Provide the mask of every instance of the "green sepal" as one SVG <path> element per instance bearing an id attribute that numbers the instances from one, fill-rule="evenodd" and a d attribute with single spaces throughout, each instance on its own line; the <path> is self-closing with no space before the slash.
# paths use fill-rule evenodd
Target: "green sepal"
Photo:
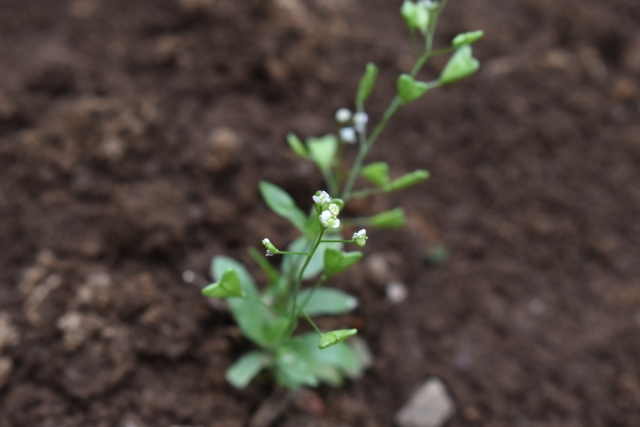
<path id="1" fill-rule="evenodd" d="M 374 184 L 378 186 L 382 186 L 386 184 L 390 181 L 389 174 L 389 165 L 385 162 L 375 162 L 367 165 L 362 168 L 360 174 L 365 178 Z"/>
<path id="2" fill-rule="evenodd" d="M 410 102 L 418 99 L 428 92 L 430 87 L 427 83 L 418 81 L 417 82 L 414 78 L 407 74 L 403 74 L 398 78 L 397 85 L 397 90 L 399 95 L 401 99 L 404 103 Z"/>
<path id="3" fill-rule="evenodd" d="M 338 289 L 328 288 L 323 287 L 315 290 L 304 308 L 304 312 L 310 317 L 322 315 L 340 315 L 354 310 L 358 305 L 358 299 Z M 299 293 L 298 301 L 306 301 L 307 297 L 312 291 L 310 288 Z"/>
<path id="4" fill-rule="evenodd" d="M 293 133 L 289 133 L 287 136 L 287 141 L 290 147 L 296 154 L 305 159 L 309 159 L 310 157 L 308 150 L 302 141 Z"/>
<path id="5" fill-rule="evenodd" d="M 406 222 L 406 217 L 402 208 L 397 208 L 392 210 L 386 211 L 379 214 L 373 216 L 367 219 L 367 225 L 380 228 L 398 228 L 403 226 Z"/>
<path id="6" fill-rule="evenodd" d="M 464 45 L 468 45 L 473 43 L 481 39 L 484 35 L 484 31 L 480 30 L 476 30 L 478 31 L 467 32 L 459 34 L 452 40 L 452 45 L 457 48 L 458 48 Z"/>
<path id="7" fill-rule="evenodd" d="M 307 139 L 307 144 L 310 156 L 321 170 L 325 171 L 330 169 L 339 145 L 337 137 L 333 133 L 320 138 L 311 138 Z"/>
<path id="8" fill-rule="evenodd" d="M 365 72 L 363 76 L 360 81 L 356 99 L 356 103 L 361 106 L 362 106 L 369 97 L 370 96 L 376 81 L 378 73 L 378 67 L 372 63 L 368 63 L 366 67 Z"/>
<path id="9" fill-rule="evenodd" d="M 417 184 L 423 181 L 428 179 L 430 177 L 430 173 L 425 170 L 416 170 L 416 171 L 406 174 L 394 180 L 383 186 L 383 189 L 388 192 L 400 190 Z"/>
<path id="10" fill-rule="evenodd" d="M 362 252 L 351 252 L 347 253 L 333 248 L 327 248 L 324 255 L 324 274 L 327 279 L 334 276 L 345 270 L 362 258 Z"/>
<path id="11" fill-rule="evenodd" d="M 480 64 L 478 60 L 472 56 L 472 48 L 468 45 L 464 45 L 457 49 L 448 62 L 441 74 L 439 78 L 440 83 L 444 85 L 452 83 L 466 78 L 474 74 L 480 68 Z"/>
<path id="12" fill-rule="evenodd" d="M 212 298 L 223 298 L 242 297 L 246 297 L 245 291 L 243 292 L 237 272 L 232 268 L 228 268 L 223 274 L 220 280 L 202 289 L 202 294 L 207 297 Z"/>
<path id="13" fill-rule="evenodd" d="M 400 11 L 410 31 L 419 30 L 424 34 L 426 34 L 429 24 L 429 10 L 423 4 L 419 3 L 416 4 L 409 0 L 406 0 L 401 7 Z"/>
<path id="14" fill-rule="evenodd" d="M 247 386 L 251 381 L 263 368 L 268 367 L 271 363 L 271 358 L 268 353 L 261 351 L 253 351 L 244 355 L 233 364 L 225 373 L 225 378 L 236 388 L 241 389 Z"/>
<path id="15" fill-rule="evenodd" d="M 345 329 L 341 330 L 337 330 L 325 333 L 321 335 L 318 344 L 318 348 L 325 349 L 336 344 L 343 341 L 348 338 L 357 334 L 357 329 Z"/>
<path id="16" fill-rule="evenodd" d="M 289 220 L 297 229 L 303 233 L 307 233 L 307 217 L 301 209 L 297 207 L 293 199 L 286 191 L 275 185 L 266 181 L 260 181 L 259 188 L 261 193 L 267 205 L 277 214 Z"/>
<path id="17" fill-rule="evenodd" d="M 252 258 L 264 272 L 268 279 L 269 283 L 273 284 L 277 283 L 280 279 L 280 275 L 277 269 L 254 247 L 250 247 L 248 251 Z"/>

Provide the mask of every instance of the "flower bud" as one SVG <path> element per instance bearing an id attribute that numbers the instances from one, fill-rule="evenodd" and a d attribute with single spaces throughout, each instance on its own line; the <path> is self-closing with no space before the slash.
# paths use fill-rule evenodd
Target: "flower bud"
<path id="1" fill-rule="evenodd" d="M 267 250 L 267 256 L 271 256 L 275 254 L 279 253 L 279 250 L 272 244 L 268 238 L 266 238 L 261 241 Z M 268 253 L 271 252 L 271 254 Z"/>
<path id="2" fill-rule="evenodd" d="M 353 239 L 354 243 L 361 247 L 364 247 L 368 238 L 366 234 L 366 231 L 367 230 L 363 229 L 353 234 L 352 241 Z"/>
<path id="3" fill-rule="evenodd" d="M 352 113 L 349 109 L 345 108 L 341 108 L 335 112 L 335 119 L 338 123 L 342 124 L 346 124 L 350 121 L 352 117 Z"/>

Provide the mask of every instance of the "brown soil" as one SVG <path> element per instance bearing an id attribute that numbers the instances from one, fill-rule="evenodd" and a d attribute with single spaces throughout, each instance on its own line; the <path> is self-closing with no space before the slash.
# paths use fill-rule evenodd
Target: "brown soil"
<path id="1" fill-rule="evenodd" d="M 267 211 L 256 189 L 261 178 L 283 185 L 305 208 L 322 181 L 314 169 L 287 151 L 283 136 L 291 129 L 306 137 L 334 131 L 332 112 L 349 104 L 364 64 L 371 59 L 381 66 L 381 78 L 370 109 L 377 118 L 392 96 L 395 76 L 410 65 L 410 46 L 397 11 L 400 1 L 310 0 L 67 0 L 0 0 L 0 313 L 0 371 L 12 371 L 0 393 L 0 426 L 243 426 L 272 389 L 267 377 L 238 392 L 224 382 L 223 371 L 248 347 L 227 313 L 211 308 L 197 290 L 180 279 L 185 268 L 198 272 L 197 285 L 207 284 L 210 257 L 223 253 L 242 260 L 260 277 L 245 250 L 267 235 L 282 243 L 296 236 L 287 223 Z M 328 408 L 321 421 L 299 421 L 306 405 L 290 409 L 278 425 L 391 426 L 394 414 L 419 382 L 433 375 L 444 379 L 459 409 L 448 426 L 640 426 L 640 23 L 640 3 L 636 0 L 452 0 L 443 20 L 438 42 L 445 43 L 459 31 L 481 28 L 488 34 L 474 51 L 484 64 L 481 72 L 467 82 L 435 92 L 402 110 L 370 157 L 390 161 L 394 176 L 420 167 L 430 169 L 433 179 L 419 188 L 350 208 L 350 214 L 366 214 L 405 205 L 411 223 L 402 231 L 370 232 L 367 260 L 335 282 L 362 299 L 357 314 L 339 319 L 339 326 L 359 325 L 376 358 L 365 378 L 339 390 L 320 388 L 318 394 Z M 397 306 L 387 303 L 383 285 L 391 278 L 405 282 L 410 298 Z M 445 246 L 452 255 L 445 264 L 432 263 L 434 250 Z M 389 264 L 389 278 L 372 275 L 381 262 Z M 443 61 L 437 59 L 424 75 L 435 76 Z"/>

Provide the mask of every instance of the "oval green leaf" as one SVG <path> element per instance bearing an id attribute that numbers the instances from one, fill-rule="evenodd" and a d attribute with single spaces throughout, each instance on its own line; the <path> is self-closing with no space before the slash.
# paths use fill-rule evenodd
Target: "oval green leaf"
<path id="1" fill-rule="evenodd" d="M 318 288 L 313 293 L 310 288 L 299 293 L 299 301 L 304 302 L 311 295 L 307 303 L 303 308 L 304 312 L 309 316 L 330 315 L 340 315 L 351 311 L 358 306 L 358 299 L 340 290 L 331 288 Z"/>
<path id="2" fill-rule="evenodd" d="M 267 205 L 277 214 L 289 220 L 297 229 L 303 233 L 307 233 L 307 217 L 301 209 L 297 207 L 294 201 L 288 193 L 279 187 L 271 183 L 264 181 L 260 181 L 259 188 L 261 193 Z"/>

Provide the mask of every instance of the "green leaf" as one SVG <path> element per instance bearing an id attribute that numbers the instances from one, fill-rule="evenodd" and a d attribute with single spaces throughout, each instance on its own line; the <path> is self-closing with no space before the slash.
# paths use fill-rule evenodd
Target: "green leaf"
<path id="1" fill-rule="evenodd" d="M 309 153 L 307 149 L 301 140 L 293 133 L 289 133 L 287 136 L 287 141 L 290 147 L 296 154 L 305 159 L 309 159 L 310 157 Z"/>
<path id="2" fill-rule="evenodd" d="M 484 35 L 484 31 L 480 30 L 476 30 L 478 31 L 467 32 L 459 34 L 452 40 L 452 45 L 457 48 L 462 46 L 471 44 L 481 39 Z"/>
<path id="3" fill-rule="evenodd" d="M 340 315 L 351 311 L 358 306 L 358 299 L 337 289 L 329 288 L 320 288 L 315 290 L 304 309 L 304 311 L 308 316 L 329 315 Z M 306 301 L 307 297 L 312 291 L 310 288 L 301 292 L 298 297 L 299 301 Z"/>
<path id="4" fill-rule="evenodd" d="M 270 365 L 271 359 L 267 353 L 260 351 L 253 351 L 244 355 L 231 366 L 225 373 L 225 377 L 230 384 L 239 389 L 246 387 L 257 374 L 264 368 Z"/>
<path id="5" fill-rule="evenodd" d="M 307 218 L 303 211 L 299 208 L 297 206 L 294 201 L 288 193 L 279 187 L 271 183 L 262 180 L 259 185 L 260 191 L 267 205 L 277 214 L 289 220 L 297 229 L 303 233 L 307 233 Z"/>
<path id="6" fill-rule="evenodd" d="M 356 103 L 361 106 L 362 106 L 369 97 L 372 91 L 376 81 L 378 73 L 378 67 L 372 63 L 368 63 L 366 67 L 365 72 L 363 76 L 360 81 L 356 99 Z"/>
<path id="7" fill-rule="evenodd" d="M 329 347 L 337 344 L 343 341 L 348 338 L 357 334 L 357 329 L 344 329 L 342 330 L 336 330 L 322 334 L 320 337 L 318 344 L 318 348 L 325 349 Z"/>
<path id="8" fill-rule="evenodd" d="M 416 171 L 406 174 L 394 180 L 383 187 L 384 190 L 389 192 L 403 189 L 417 184 L 423 181 L 428 179 L 430 177 L 430 173 L 425 170 L 416 170 Z"/>
<path id="9" fill-rule="evenodd" d="M 361 362 L 355 349 L 349 344 L 345 342 L 341 342 L 335 345 L 325 349 L 318 349 L 318 335 L 314 332 L 310 332 L 296 338 L 289 346 L 302 356 L 312 368 L 314 365 L 325 366 L 331 366 L 336 368 L 351 378 L 359 378 L 361 375 L 365 366 Z M 323 381 L 328 382 L 321 375 L 315 374 Z M 320 371 L 320 369 L 314 369 L 314 373 Z"/>
<path id="10" fill-rule="evenodd" d="M 307 140 L 307 144 L 311 158 L 313 159 L 320 169 L 325 171 L 330 169 L 339 145 L 338 140 L 335 135 L 330 134 L 320 138 L 310 138 Z"/>
<path id="11" fill-rule="evenodd" d="M 383 186 L 389 182 L 389 165 L 385 162 L 375 162 L 362 167 L 360 174 L 365 178 L 374 184 L 378 186 Z"/>
<path id="12" fill-rule="evenodd" d="M 398 78 L 397 87 L 398 93 L 401 99 L 405 103 L 410 102 L 418 99 L 424 95 L 429 90 L 429 86 L 427 83 L 414 80 L 414 78 L 407 74 L 403 74 Z"/>
<path id="13" fill-rule="evenodd" d="M 238 275 L 233 268 L 228 268 L 223 274 L 219 281 L 202 289 L 202 294 L 207 297 L 212 298 L 221 298 L 244 297 L 246 296 L 242 289 Z"/>
<path id="14" fill-rule="evenodd" d="M 403 208 L 397 208 L 392 210 L 386 211 L 371 217 L 367 219 L 367 225 L 380 228 L 398 228 L 404 226 L 406 219 Z"/>
<path id="15" fill-rule="evenodd" d="M 352 252 L 348 253 L 332 248 L 327 248 L 324 257 L 324 275 L 328 278 L 336 275 L 350 267 L 363 257 L 361 252 Z"/>
<path id="16" fill-rule="evenodd" d="M 247 296 L 247 298 L 232 298 L 228 300 L 229 306 L 238 325 L 243 333 L 246 337 L 260 346 L 265 348 L 269 348 L 275 343 L 270 340 L 271 330 L 278 325 L 278 319 L 280 318 L 258 303 L 260 296 L 253 280 L 243 265 L 228 257 L 219 256 L 214 258 L 212 265 L 212 274 L 214 278 L 219 281 L 227 270 L 231 268 L 235 271 L 238 277 L 243 291 Z"/>
<path id="17" fill-rule="evenodd" d="M 311 372 L 309 361 L 293 348 L 285 347 L 279 350 L 276 356 L 275 363 L 275 375 L 277 383 L 289 388 L 294 389 L 304 385 L 315 387 L 319 384 L 318 378 Z"/>
<path id="18" fill-rule="evenodd" d="M 355 379 L 360 377 L 365 367 L 361 362 L 355 349 L 349 344 L 342 342 L 323 350 L 318 348 L 318 334 L 314 332 L 309 332 L 296 338 L 289 346 L 293 350 L 306 360 L 310 370 L 321 380 L 335 387 L 342 385 L 342 375 L 343 373 L 349 377 Z M 340 375 L 336 375 L 335 369 L 339 371 Z"/>
<path id="19" fill-rule="evenodd" d="M 249 253 L 252 258 L 264 272 L 268 279 L 269 283 L 274 284 L 278 282 L 280 278 L 280 275 L 278 271 L 262 254 L 263 253 L 259 251 L 254 247 L 249 247 Z"/>
<path id="20" fill-rule="evenodd" d="M 480 67 L 480 64 L 478 60 L 472 56 L 472 48 L 468 45 L 464 45 L 455 51 L 439 77 L 440 84 L 449 84 L 466 78 L 477 72 Z"/>
<path id="21" fill-rule="evenodd" d="M 312 257 L 303 275 L 303 280 L 311 279 L 316 276 L 322 271 L 324 264 L 324 254 L 327 249 L 333 249 L 338 250 L 342 248 L 344 244 L 337 242 L 320 244 Z M 300 268 L 302 267 L 305 257 L 298 255 L 284 255 L 282 266 L 282 270 L 287 277 L 297 277 Z M 312 243 L 307 237 L 302 237 L 297 239 L 288 247 L 288 251 L 297 252 L 304 252 L 310 249 Z M 330 240 L 342 238 L 339 234 L 333 234 L 325 233 L 324 239 Z"/>
<path id="22" fill-rule="evenodd" d="M 408 27 L 412 31 L 418 29 L 424 34 L 426 33 L 429 23 L 429 10 L 421 3 L 416 4 L 409 0 L 405 0 L 401 8 L 401 13 Z"/>

